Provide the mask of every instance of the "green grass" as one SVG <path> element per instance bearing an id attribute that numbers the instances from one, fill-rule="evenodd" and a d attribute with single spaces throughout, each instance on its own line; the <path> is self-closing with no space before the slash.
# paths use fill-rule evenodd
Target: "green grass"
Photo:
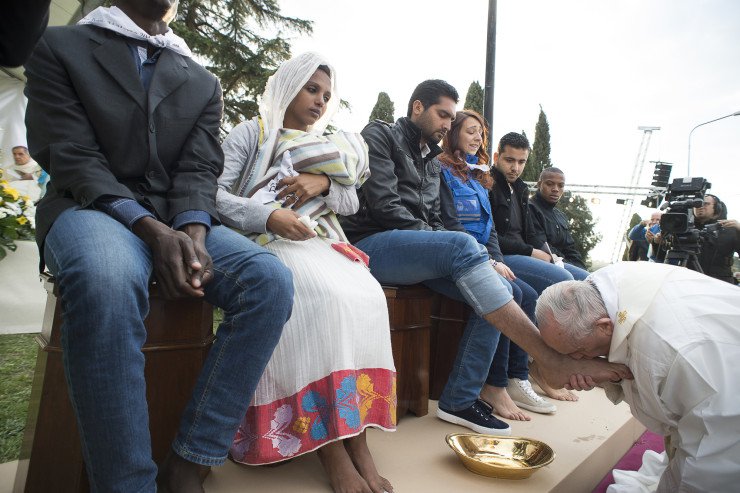
<path id="1" fill-rule="evenodd" d="M 34 334 L 21 334 L 17 335 L 0 335 L 0 464 L 18 459 L 25 426 L 38 347 L 34 340 Z M 214 332 L 223 317 L 223 312 L 219 309 L 215 309 L 213 326 Z"/>
<path id="2" fill-rule="evenodd" d="M 0 464 L 18 459 L 25 426 L 38 345 L 34 342 L 34 334 L 21 334 L 17 335 L 0 335 Z"/>

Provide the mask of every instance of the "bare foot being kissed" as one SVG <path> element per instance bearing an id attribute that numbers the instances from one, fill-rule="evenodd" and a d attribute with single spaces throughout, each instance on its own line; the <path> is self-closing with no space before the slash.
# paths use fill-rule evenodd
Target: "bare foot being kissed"
<path id="1" fill-rule="evenodd" d="M 532 381 L 537 384 L 544 393 L 549 397 L 563 401 L 578 401 L 579 397 L 574 393 L 566 389 L 556 389 L 549 386 L 541 376 L 539 372 L 539 367 L 535 361 L 530 361 L 529 366 L 529 376 Z"/>
<path id="2" fill-rule="evenodd" d="M 346 450 L 360 474 L 367 482 L 373 493 L 393 493 L 393 488 L 390 482 L 385 478 L 379 475 L 373 459 L 366 442 L 366 432 L 364 431 L 359 435 L 345 439 L 344 443 Z"/>
<path id="3" fill-rule="evenodd" d="M 493 386 L 485 383 L 480 394 L 480 398 L 493 407 L 495 413 L 506 419 L 521 421 L 530 421 L 531 417 L 525 413 L 514 403 L 505 388 Z"/>
<path id="4" fill-rule="evenodd" d="M 342 440 L 326 444 L 317 451 L 320 460 L 328 476 L 332 488 L 335 493 L 374 493 L 366 481 L 360 474 L 356 468 L 346 449 Z"/>

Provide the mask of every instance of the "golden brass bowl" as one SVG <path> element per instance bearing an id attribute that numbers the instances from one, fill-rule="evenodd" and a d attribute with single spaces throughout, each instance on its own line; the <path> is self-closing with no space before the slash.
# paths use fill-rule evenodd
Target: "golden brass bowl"
<path id="1" fill-rule="evenodd" d="M 541 441 L 522 437 L 502 437 L 472 433 L 455 433 L 446 435 L 446 442 L 456 453 L 467 469 L 475 473 L 491 477 L 505 479 L 524 479 L 530 476 L 540 468 L 549 464 L 554 460 L 555 454 L 551 447 Z"/>

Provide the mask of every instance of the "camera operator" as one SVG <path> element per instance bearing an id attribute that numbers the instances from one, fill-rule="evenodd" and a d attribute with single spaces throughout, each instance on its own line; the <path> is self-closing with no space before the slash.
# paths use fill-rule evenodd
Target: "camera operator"
<path id="1" fill-rule="evenodd" d="M 737 283 L 733 275 L 731 268 L 733 264 L 733 254 L 740 251 L 740 224 L 736 219 L 728 220 L 726 206 L 717 196 L 710 194 L 705 194 L 703 206 L 694 208 L 695 223 L 697 228 L 706 232 L 715 231 L 713 233 L 702 235 L 704 239 L 699 256 L 699 262 L 705 274 L 720 280 L 735 284 Z"/>

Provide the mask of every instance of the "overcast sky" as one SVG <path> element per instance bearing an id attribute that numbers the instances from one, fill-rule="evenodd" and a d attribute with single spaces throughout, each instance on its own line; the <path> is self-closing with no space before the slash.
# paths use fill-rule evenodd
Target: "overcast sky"
<path id="1" fill-rule="evenodd" d="M 525 130 L 532 140 L 541 103 L 550 123 L 552 163 L 565 170 L 568 183 L 625 185 L 629 184 L 643 134 L 636 127 L 646 125 L 662 127 L 653 134 L 646 160 L 662 160 L 674 163 L 673 178 L 686 176 L 688 137 L 693 126 L 740 110 L 740 0 L 498 0 L 498 10 L 493 138 L 497 141 L 505 132 Z M 365 124 L 380 91 L 387 91 L 395 105 L 396 117 L 404 116 L 409 96 L 417 83 L 428 78 L 443 78 L 459 89 L 462 104 L 468 87 L 474 79 L 484 85 L 488 2 L 484 0 L 403 0 L 363 2 L 332 0 L 279 0 L 283 14 L 315 21 L 312 36 L 292 38 L 293 53 L 314 49 L 328 57 L 338 72 L 340 96 L 352 104 L 352 113 L 344 112 L 335 119 L 343 129 L 359 131 Z M 713 184 L 712 191 L 728 203 L 730 217 L 740 218 L 740 115 L 698 128 L 692 136 L 691 176 L 704 176 Z M 592 207 L 604 239 L 591 256 L 597 259 L 610 259 L 622 210 L 611 195 Z M 647 162 L 640 184 L 649 185 L 653 167 Z M 646 218 L 650 211 L 640 207 L 636 211 Z"/>

